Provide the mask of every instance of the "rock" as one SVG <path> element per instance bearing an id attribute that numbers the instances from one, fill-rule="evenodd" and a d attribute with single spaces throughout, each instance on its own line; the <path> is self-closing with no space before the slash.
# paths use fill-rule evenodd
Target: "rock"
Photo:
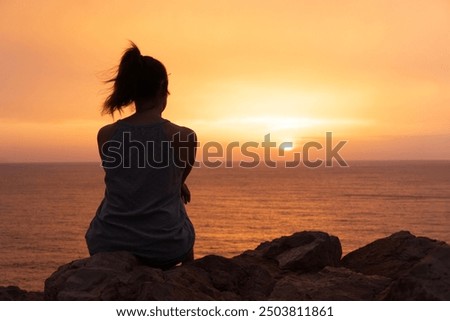
<path id="1" fill-rule="evenodd" d="M 50 300 L 253 300 L 449 300 L 450 279 L 449 274 L 450 258 L 449 247 L 446 243 L 414 236 L 408 232 L 399 232 L 370 244 L 347 255 L 340 262 L 341 250 L 339 239 L 322 232 L 302 232 L 263 243 L 254 250 L 247 251 L 233 258 L 210 255 L 181 266 L 164 271 L 146 266 L 129 253 L 125 252 L 100 253 L 85 259 L 74 261 L 61 267 L 45 281 L 45 299 Z"/>
<path id="2" fill-rule="evenodd" d="M 339 265 L 342 253 L 342 248 L 339 240 L 336 236 L 331 236 L 323 232 L 311 232 L 306 231 L 297 233 L 291 236 L 278 238 L 270 242 L 266 242 L 260 245 L 254 252 L 264 257 L 276 260 L 280 268 L 295 271 L 307 272 L 320 270 L 326 266 L 335 266 Z"/>
<path id="3" fill-rule="evenodd" d="M 369 275 L 379 275 L 391 278 L 392 282 L 382 295 L 381 299 L 388 300 L 450 300 L 450 246 L 444 242 L 437 241 L 424 237 L 417 237 L 408 232 L 402 231 L 376 241 L 345 256 L 342 261 L 342 265 L 355 271 Z"/>
<path id="4" fill-rule="evenodd" d="M 319 301 L 342 300 L 375 300 L 380 292 L 386 288 L 392 280 L 381 276 L 369 276 L 358 273 L 342 267 L 327 267 L 317 273 L 310 273 L 299 275 L 288 275 L 277 282 L 269 298 L 271 300 L 310 300 Z"/>
<path id="5" fill-rule="evenodd" d="M 30 292 L 23 290 L 16 286 L 8 286 L 6 287 L 0 286 L 0 301 L 41 301 L 45 298 L 42 292 Z"/>
<path id="6" fill-rule="evenodd" d="M 45 283 L 45 299 L 50 300 L 263 300 L 269 298 L 277 279 L 282 277 L 287 271 L 303 272 L 320 270 L 327 265 L 338 265 L 341 254 L 341 248 L 338 238 L 322 232 L 301 232 L 288 237 L 284 237 L 263 244 L 253 251 L 249 251 L 232 259 L 211 255 L 174 269 L 163 271 L 142 265 L 134 256 L 126 252 L 99 253 L 89 258 L 72 262 L 59 268 Z"/>
<path id="7" fill-rule="evenodd" d="M 89 258 L 74 261 L 59 268 L 45 283 L 45 289 L 44 294 L 46 300 L 136 300 L 138 295 L 148 282 L 156 284 L 164 282 L 162 271 L 141 264 L 135 256 L 127 252 L 112 252 L 110 253 L 99 253 Z"/>
<path id="8" fill-rule="evenodd" d="M 366 274 L 374 274 L 386 276 L 391 278 L 395 278 L 406 272 L 422 259 L 431 250 L 439 243 L 443 243 L 422 237 L 416 237 L 410 233 L 405 231 L 400 231 L 386 238 L 377 240 L 369 244 L 346 255 L 342 260 L 342 265 L 356 271 Z"/>
<path id="9" fill-rule="evenodd" d="M 409 270 L 397 279 L 392 282 L 385 292 L 383 300 L 441 300 L 450 301 L 450 247 L 446 244 L 439 244 Z"/>

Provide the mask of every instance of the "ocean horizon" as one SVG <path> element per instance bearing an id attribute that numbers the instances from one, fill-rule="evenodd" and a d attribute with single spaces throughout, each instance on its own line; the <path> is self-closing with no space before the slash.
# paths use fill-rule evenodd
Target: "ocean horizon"
<path id="1" fill-rule="evenodd" d="M 192 201 L 186 208 L 196 230 L 195 257 L 199 258 L 209 254 L 231 257 L 245 250 L 254 248 L 262 242 L 303 230 L 324 231 L 340 238 L 344 253 L 348 253 L 378 238 L 384 237 L 400 230 L 408 230 L 418 236 L 426 236 L 450 243 L 450 161 L 444 160 L 425 161 L 421 160 L 400 161 L 349 161 L 349 167 L 321 167 L 312 169 L 301 166 L 294 168 L 270 168 L 263 166 L 251 169 L 235 167 L 231 168 L 194 168 L 187 182 L 192 194 Z M 61 265 L 89 255 L 84 240 L 84 234 L 104 194 L 103 171 L 99 162 L 43 162 L 39 163 L 0 163 L 0 213 L 2 220 L 0 231 L 1 248 L 0 253 L 0 286 L 15 285 L 27 290 L 42 291 L 45 279 Z"/>

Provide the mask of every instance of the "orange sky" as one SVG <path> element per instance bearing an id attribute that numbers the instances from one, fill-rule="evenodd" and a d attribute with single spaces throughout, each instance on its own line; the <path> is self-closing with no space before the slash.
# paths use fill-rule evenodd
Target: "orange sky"
<path id="1" fill-rule="evenodd" d="M 299 146 L 306 141 L 323 137 L 328 130 L 338 139 L 348 140 L 344 155 L 350 159 L 450 159 L 450 3 L 445 1 L 178 1 L 79 1 L 43 1 L 0 1 L 0 98 L 0 136 L 0 162 L 55 161 L 97 161 L 95 141 L 97 129 L 112 119 L 99 114 L 108 87 L 101 83 L 111 75 L 107 71 L 116 65 L 129 40 L 135 41 L 143 53 L 160 59 L 168 68 L 171 94 L 165 117 L 197 131 L 201 143 L 213 140 L 224 142 L 253 140 L 260 143 L 268 132 L 278 142 L 292 140 Z"/>

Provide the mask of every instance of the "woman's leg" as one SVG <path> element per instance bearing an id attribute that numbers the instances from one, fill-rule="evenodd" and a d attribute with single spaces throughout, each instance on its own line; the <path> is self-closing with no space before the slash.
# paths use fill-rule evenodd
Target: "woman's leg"
<path id="1" fill-rule="evenodd" d="M 183 264 L 188 263 L 194 261 L 194 249 L 192 248 L 185 257 L 182 261 L 181 263 Z"/>

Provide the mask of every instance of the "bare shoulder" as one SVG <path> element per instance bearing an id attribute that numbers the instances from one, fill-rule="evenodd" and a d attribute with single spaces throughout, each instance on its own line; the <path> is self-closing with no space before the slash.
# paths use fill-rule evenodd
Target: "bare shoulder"
<path id="1" fill-rule="evenodd" d="M 97 138 L 98 145 L 101 146 L 106 142 L 111 139 L 117 127 L 117 123 L 113 123 L 103 127 L 98 131 Z"/>
<path id="2" fill-rule="evenodd" d="M 191 129 L 187 127 L 180 127 L 180 131 L 181 137 L 187 141 L 197 141 L 197 137 L 195 132 Z"/>
<path id="3" fill-rule="evenodd" d="M 172 137 L 175 135 L 179 135 L 180 139 L 184 141 L 195 141 L 197 140 L 196 133 L 191 129 L 187 127 L 181 126 L 178 125 L 170 122 L 168 122 L 166 126 L 166 130 L 169 136 Z"/>

